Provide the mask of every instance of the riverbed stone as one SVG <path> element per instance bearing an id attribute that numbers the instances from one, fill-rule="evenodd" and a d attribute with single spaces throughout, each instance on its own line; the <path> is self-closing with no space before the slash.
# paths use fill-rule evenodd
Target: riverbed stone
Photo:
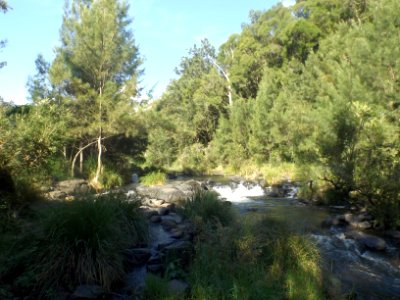
<path id="1" fill-rule="evenodd" d="M 161 222 L 161 224 L 166 231 L 169 231 L 177 226 L 177 224 L 174 220 L 168 219 L 163 219 Z"/>
<path id="2" fill-rule="evenodd" d="M 178 239 L 182 238 L 184 234 L 184 233 L 181 229 L 177 228 L 173 228 L 172 230 L 171 228 L 171 237 Z"/>
<path id="3" fill-rule="evenodd" d="M 158 213 L 160 216 L 164 216 L 169 214 L 170 210 L 168 207 L 162 207 L 158 209 Z"/>
<path id="4" fill-rule="evenodd" d="M 154 215 L 150 217 L 150 222 L 155 223 L 160 223 L 162 220 L 161 216 L 157 215 Z"/>

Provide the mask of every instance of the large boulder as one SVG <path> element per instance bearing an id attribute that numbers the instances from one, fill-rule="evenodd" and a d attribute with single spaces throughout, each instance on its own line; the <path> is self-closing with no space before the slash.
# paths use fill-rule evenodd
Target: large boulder
<path id="1" fill-rule="evenodd" d="M 139 186 L 137 187 L 137 191 L 140 195 L 160 200 L 164 200 L 165 202 L 174 203 L 182 201 L 186 199 L 187 197 L 183 192 L 175 187 L 167 185 L 168 186 L 159 186 L 151 187 Z"/>

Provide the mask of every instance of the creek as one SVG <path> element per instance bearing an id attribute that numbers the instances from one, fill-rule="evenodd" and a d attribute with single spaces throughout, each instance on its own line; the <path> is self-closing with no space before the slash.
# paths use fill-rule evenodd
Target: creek
<path id="1" fill-rule="evenodd" d="M 293 232 L 309 236 L 319 248 L 322 258 L 321 266 L 323 271 L 324 277 L 329 278 L 329 283 L 336 292 L 350 294 L 356 299 L 374 300 L 379 299 L 385 300 L 394 299 L 400 299 L 400 252 L 393 241 L 385 238 L 386 248 L 383 252 L 370 250 L 353 239 L 346 238 L 346 233 L 352 229 L 347 226 L 332 226 L 325 228 L 321 227 L 322 222 L 328 218 L 344 212 L 336 208 L 318 207 L 304 204 L 296 198 L 297 188 L 292 184 L 285 184 L 286 196 L 279 198 L 267 196 L 269 191 L 255 183 L 239 181 L 222 181 L 211 180 L 212 187 L 221 197 L 230 202 L 243 214 L 263 214 L 274 217 L 287 226 Z"/>

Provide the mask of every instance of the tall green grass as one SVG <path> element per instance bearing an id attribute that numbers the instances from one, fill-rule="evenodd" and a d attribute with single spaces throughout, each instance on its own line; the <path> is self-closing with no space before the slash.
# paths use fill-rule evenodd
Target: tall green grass
<path id="1" fill-rule="evenodd" d="M 208 235 L 207 240 L 203 240 L 196 245 L 196 254 L 189 277 L 192 288 L 191 299 L 291 299 L 325 299 L 322 284 L 322 278 L 318 264 L 319 256 L 315 246 L 305 236 L 293 235 L 282 229 L 282 225 L 261 216 L 253 216 L 245 218 L 234 226 L 218 228 L 212 235 Z"/>
<path id="2" fill-rule="evenodd" d="M 166 182 L 167 178 L 166 174 L 160 171 L 153 171 L 143 176 L 140 180 L 141 184 L 142 184 L 146 186 L 163 185 Z"/>
<path id="3" fill-rule="evenodd" d="M 227 205 L 223 202 L 218 199 L 218 195 L 216 193 L 208 191 L 198 190 L 183 204 L 183 214 L 195 223 L 199 228 L 208 226 L 209 225 L 214 225 L 219 224 L 223 226 L 227 226 L 233 222 L 235 218 L 234 213 L 231 207 Z"/>
<path id="4" fill-rule="evenodd" d="M 39 267 L 38 278 L 39 283 L 43 285 L 66 283 L 79 284 L 77 283 L 99 284 L 107 289 L 117 280 L 122 278 L 124 271 L 122 261 L 121 250 L 146 240 L 147 228 L 145 221 L 139 210 L 140 201 L 128 202 L 122 199 L 123 195 L 115 194 L 110 194 L 95 198 L 91 197 L 69 203 L 64 203 L 59 206 L 48 211 L 42 220 L 43 232 L 45 237 L 37 254 L 37 262 Z"/>
<path id="5" fill-rule="evenodd" d="M 122 250 L 147 241 L 148 231 L 147 222 L 139 209 L 140 201 L 133 201 L 127 202 L 124 195 L 118 194 L 109 194 L 97 197 L 91 196 L 82 199 L 64 203 L 53 203 L 42 209 L 36 217 L 26 220 L 20 237 L 3 234 L 0 240 L 7 242 L 7 249 L 0 247 L 0 288 L 8 286 L 14 295 L 23 297 L 29 295 L 34 298 L 52 298 L 48 293 L 56 290 L 60 287 L 68 291 L 80 284 L 97 284 L 108 290 L 123 277 L 124 271 Z"/>

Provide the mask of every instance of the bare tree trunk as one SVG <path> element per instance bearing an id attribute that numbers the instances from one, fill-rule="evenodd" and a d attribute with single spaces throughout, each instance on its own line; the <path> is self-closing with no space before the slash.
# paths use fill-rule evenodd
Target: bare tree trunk
<path id="1" fill-rule="evenodd" d="M 99 93 L 99 101 L 100 99 L 99 108 L 99 135 L 97 141 L 98 154 L 97 165 L 96 173 L 94 178 L 93 179 L 93 183 L 95 184 L 99 184 L 99 180 L 101 175 L 103 166 L 102 165 L 102 146 L 103 148 L 102 141 L 102 136 L 103 132 L 102 123 L 102 90 L 103 92 L 102 84 L 100 84 Z"/>
<path id="2" fill-rule="evenodd" d="M 83 164 L 84 158 L 83 151 L 80 151 L 80 156 L 79 154 L 80 158 L 80 162 L 79 169 L 81 175 L 83 172 Z M 82 148 L 82 142 L 80 145 L 80 148 Z"/>
<path id="3" fill-rule="evenodd" d="M 229 106 L 231 106 L 233 105 L 232 88 L 230 79 L 228 73 L 224 71 L 224 69 L 212 58 L 210 58 L 212 63 L 216 67 L 218 71 L 220 71 L 223 76 L 227 82 L 228 84 L 227 88 L 228 90 L 227 97 L 228 95 Z"/>
<path id="4" fill-rule="evenodd" d="M 99 136 L 97 140 L 98 156 L 97 163 L 97 167 L 95 176 L 93 180 L 94 183 L 99 183 L 99 179 L 101 175 L 102 171 L 102 133 L 100 129 L 100 133 Z"/>

